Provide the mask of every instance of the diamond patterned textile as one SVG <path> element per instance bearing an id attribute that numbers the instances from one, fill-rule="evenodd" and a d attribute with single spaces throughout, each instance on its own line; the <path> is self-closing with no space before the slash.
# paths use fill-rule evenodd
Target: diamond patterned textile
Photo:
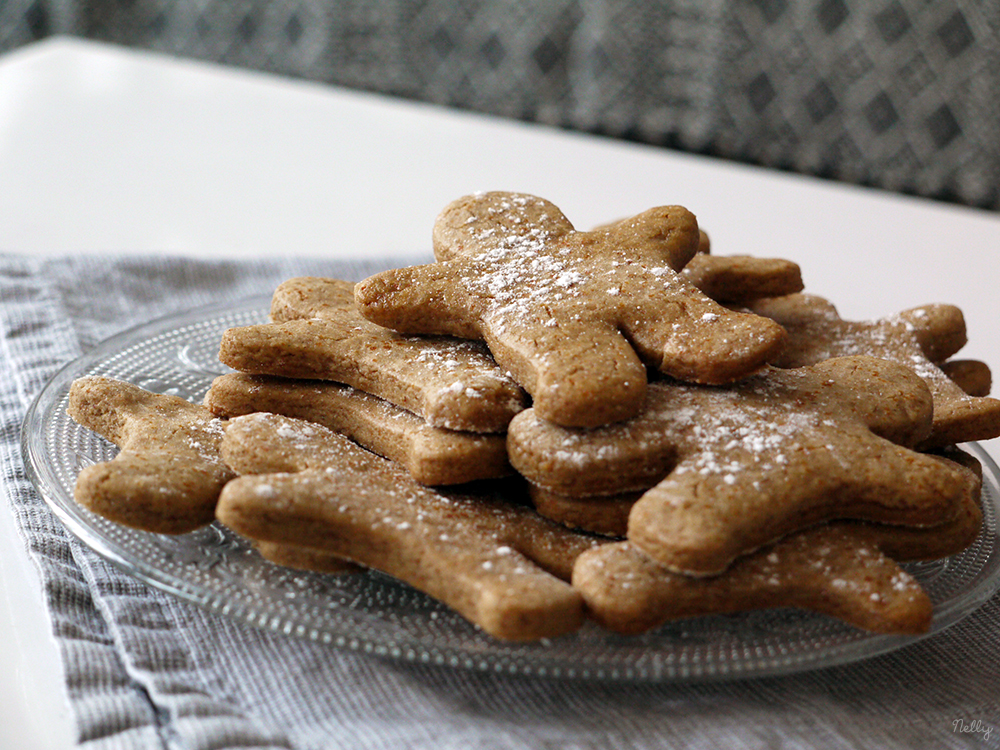
<path id="1" fill-rule="evenodd" d="M 781 0 L 672 0 L 655 4 L 636 0 L 383 0 L 377 3 L 349 0 L 0 0 L 0 51 L 55 33 L 70 33 L 113 42 L 625 138 L 992 209 L 1000 209 L 1000 52 L 1000 6 L 980 0 L 809 0 L 800 4 Z"/>

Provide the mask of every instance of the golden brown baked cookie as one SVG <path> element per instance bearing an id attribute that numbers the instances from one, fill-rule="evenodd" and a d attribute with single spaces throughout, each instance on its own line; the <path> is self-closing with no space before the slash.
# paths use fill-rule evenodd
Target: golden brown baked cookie
<path id="1" fill-rule="evenodd" d="M 460 432 L 434 427 L 418 416 L 376 397 L 333 382 L 288 379 L 235 373 L 217 377 L 205 397 L 205 405 L 216 415 L 229 418 L 260 411 L 274 413 L 318 423 L 350 438 L 370 450 L 403 465 L 417 481 L 429 485 L 448 485 L 507 476 L 513 472 L 507 460 L 504 435 Z"/>
<path id="2" fill-rule="evenodd" d="M 736 561 L 722 574 L 710 577 L 692 577 L 669 571 L 627 542 L 611 543 L 581 555 L 574 570 L 573 585 L 584 595 L 589 616 L 608 629 L 627 634 L 640 633 L 674 619 L 779 607 L 796 607 L 826 614 L 866 630 L 885 633 L 918 634 L 926 631 L 933 615 L 933 605 L 918 583 L 872 541 L 839 525 L 829 524 L 801 531 Z"/>
<path id="3" fill-rule="evenodd" d="M 78 503 L 99 515 L 121 524 L 148 531 L 171 534 L 184 533 L 213 522 L 216 502 L 223 485 L 234 475 L 221 460 L 219 451 L 222 435 L 222 422 L 207 409 L 178 397 L 152 393 L 126 382 L 100 377 L 85 377 L 72 382 L 67 413 L 79 424 L 96 432 L 119 447 L 120 451 L 113 460 L 85 467 L 78 476 L 74 496 Z"/>
<path id="4" fill-rule="evenodd" d="M 954 517 L 942 524 L 930 527 L 914 527 L 897 525 L 875 524 L 864 521 L 829 521 L 830 524 L 870 527 L 864 534 L 875 538 L 883 552 L 896 561 L 931 560 L 953 555 L 969 546 L 978 535 L 982 522 L 982 512 L 978 498 L 981 481 L 981 468 L 973 457 L 957 449 L 950 449 L 938 455 L 969 468 L 976 479 L 976 491 L 958 497 Z M 624 538 L 627 534 L 629 512 L 643 492 L 634 492 L 611 495 L 572 497 L 557 494 L 536 486 L 530 486 L 529 493 L 532 501 L 540 515 L 572 528 L 613 538 Z"/>
<path id="5" fill-rule="evenodd" d="M 623 538 L 627 536 L 628 517 L 632 507 L 645 490 L 602 495 L 582 496 L 568 496 L 533 484 L 529 484 L 528 493 L 532 503 L 539 515 L 568 527 L 612 538 Z"/>
<path id="6" fill-rule="evenodd" d="M 779 606 L 793 606 L 828 614 L 861 628 L 879 632 L 924 633 L 932 615 L 930 601 L 914 580 L 897 566 L 897 562 L 938 559 L 959 553 L 973 543 L 982 528 L 982 511 L 977 497 L 963 496 L 952 520 L 939 526 L 924 528 L 883 525 L 857 521 L 835 521 L 792 534 L 769 546 L 736 560 L 729 569 L 715 577 L 690 577 L 667 570 L 627 542 L 609 544 L 582 554 L 575 565 L 573 583 L 585 597 L 590 615 L 607 628 L 624 633 L 640 633 L 672 619 Z M 943 454 L 964 466 L 967 478 L 980 487 L 980 468 L 974 458 L 962 452 L 950 450 Z"/>
<path id="7" fill-rule="evenodd" d="M 226 462 L 242 475 L 228 484 L 221 495 L 217 513 L 220 522 L 252 540 L 294 545 L 331 554 L 392 575 L 439 599 L 495 637 L 511 640 L 534 640 L 570 632 L 581 626 L 584 617 L 582 599 L 561 577 L 568 580 L 576 556 L 595 542 L 542 519 L 529 508 L 492 497 L 441 493 L 414 482 L 404 469 L 363 449 L 320 425 L 261 412 L 229 421 L 222 448 Z"/>
<path id="8" fill-rule="evenodd" d="M 699 226 L 699 238 L 697 252 L 680 272 L 681 276 L 713 300 L 727 304 L 740 304 L 765 297 L 784 296 L 802 291 L 803 285 L 800 266 L 792 261 L 775 258 L 759 258 L 748 255 L 712 256 L 710 236 Z M 595 230 L 609 230 L 620 221 L 599 225 Z"/>
<path id="9" fill-rule="evenodd" d="M 358 314 L 353 302 L 353 285 L 337 279 L 308 278 L 292 279 L 278 287 L 272 299 L 272 315 L 278 322 L 230 329 L 222 335 L 219 360 L 239 372 L 292 378 L 330 380 L 353 386 L 422 416 L 430 424 L 448 429 L 481 432 L 503 432 L 511 417 L 525 406 L 525 394 L 494 362 L 482 343 L 440 337 L 407 337 L 370 323 Z"/>
<path id="10" fill-rule="evenodd" d="M 706 576 L 723 571 L 735 558 L 800 528 L 836 518 L 850 518 L 925 527 L 949 521 L 959 498 L 976 492 L 961 471 L 945 463 L 895 444 L 916 444 L 927 436 L 932 415 L 930 394 L 924 382 L 907 367 L 860 355 L 829 360 L 810 367 L 785 370 L 772 368 L 725 388 L 651 382 L 645 411 L 633 421 L 587 431 L 564 428 L 543 421 L 529 409 L 511 421 L 507 448 L 513 466 L 532 483 L 560 494 L 581 496 L 639 490 L 666 475 L 637 501 L 629 514 L 628 539 L 670 570 Z"/>
<path id="11" fill-rule="evenodd" d="M 813 364 L 834 357 L 856 354 L 863 354 L 894 361 L 909 367 L 924 379 L 934 395 L 934 425 L 925 447 L 930 448 L 970 441 L 991 439 L 1000 435 L 1000 400 L 968 394 L 936 365 L 948 359 L 966 343 L 966 329 L 961 311 L 953 305 L 927 305 L 874 321 L 844 321 L 830 302 L 814 295 L 797 294 L 784 297 L 761 300 L 750 304 L 751 309 L 780 323 L 789 333 L 789 342 L 774 364 L 783 367 L 796 367 Z"/>
<path id="12" fill-rule="evenodd" d="M 707 383 L 729 382 L 755 371 L 778 352 L 785 332 L 770 320 L 725 309 L 677 275 L 698 249 L 697 221 L 685 208 L 659 207 L 601 230 L 577 232 L 555 205 L 534 196 L 497 192 L 468 196 L 450 204 L 439 216 L 433 229 L 436 263 L 379 273 L 358 284 L 354 293 L 362 315 L 375 323 L 407 333 L 446 334 L 485 341 L 498 362 L 532 395 L 534 409 L 546 419 L 569 426 L 594 426 L 629 418 L 640 411 L 647 383 L 644 362 L 678 378 Z"/>

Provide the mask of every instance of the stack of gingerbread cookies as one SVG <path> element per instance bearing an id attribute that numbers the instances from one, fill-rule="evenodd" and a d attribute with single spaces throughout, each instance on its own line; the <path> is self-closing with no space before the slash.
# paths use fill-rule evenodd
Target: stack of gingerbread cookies
<path id="1" fill-rule="evenodd" d="M 254 542 L 274 562 L 330 571 L 367 567 L 386 572 L 436 597 L 497 638 L 530 641 L 572 632 L 588 618 L 621 633 L 643 632 L 671 619 L 763 607 L 800 606 L 879 632 L 920 633 L 931 623 L 932 602 L 899 562 L 947 557 L 971 545 L 982 524 L 976 461 L 953 446 L 1000 435 L 1000 401 L 989 398 L 990 372 L 982 363 L 952 359 L 966 341 L 960 310 L 935 304 L 869 323 L 843 321 L 828 302 L 803 293 L 798 266 L 786 260 L 712 255 L 693 215 L 681 207 L 663 207 L 589 231 L 577 231 L 549 201 L 523 194 L 485 193 L 464 197 L 445 208 L 434 227 L 435 263 L 380 273 L 359 283 L 317 278 L 291 279 L 274 291 L 270 323 L 226 331 L 219 359 L 236 371 L 215 380 L 201 406 L 96 377 L 73 384 L 70 414 L 122 447 L 117 459 L 80 473 L 77 501 L 113 520 L 154 531 L 179 534 L 216 519 Z"/>

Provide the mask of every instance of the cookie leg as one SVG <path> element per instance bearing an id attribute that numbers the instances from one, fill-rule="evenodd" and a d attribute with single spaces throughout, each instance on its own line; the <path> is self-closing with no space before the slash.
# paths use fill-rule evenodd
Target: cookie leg
<path id="1" fill-rule="evenodd" d="M 616 422 L 635 416 L 641 409 L 646 389 L 646 370 L 628 341 L 613 326 L 584 321 L 568 321 L 555 318 L 516 330 L 494 330 L 486 342 L 499 363 L 510 371 L 532 396 L 534 410 L 542 418 L 558 424 L 574 427 L 590 427 Z"/>
<path id="2" fill-rule="evenodd" d="M 355 286 L 355 303 L 364 318 L 381 326 L 404 333 L 433 334 L 449 335 L 469 339 L 482 339 L 481 331 L 477 321 L 479 311 L 474 309 L 476 300 L 464 296 L 448 269 L 437 264 L 430 264 L 389 270 L 370 277 Z"/>

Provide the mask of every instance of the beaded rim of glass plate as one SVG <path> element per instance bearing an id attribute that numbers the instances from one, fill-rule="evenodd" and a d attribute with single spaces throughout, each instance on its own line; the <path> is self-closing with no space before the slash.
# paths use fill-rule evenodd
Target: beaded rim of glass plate
<path id="1" fill-rule="evenodd" d="M 677 621 L 640 636 L 616 636 L 588 623 L 576 634 L 534 644 L 511 644 L 492 639 L 433 599 L 377 572 L 332 576 L 281 568 L 263 560 L 249 543 L 217 524 L 177 537 L 141 532 L 111 523 L 79 507 L 72 498 L 76 474 L 87 464 L 112 458 L 116 448 L 68 418 L 65 408 L 70 383 L 79 376 L 99 374 L 127 380 L 149 390 L 200 400 L 214 377 L 229 370 L 217 360 L 219 338 L 224 328 L 266 322 L 270 298 L 261 296 L 184 312 L 147 323 L 114 336 L 60 370 L 32 402 L 22 428 L 22 448 L 29 477 L 43 499 L 74 535 L 124 572 L 210 611 L 258 627 L 359 652 L 420 663 L 542 677 L 681 682 L 786 674 L 851 662 L 889 652 L 944 630 L 973 612 L 1000 589 L 1000 468 L 978 444 L 965 446 L 984 464 L 984 527 L 977 540 L 963 553 L 941 561 L 907 565 L 935 602 L 935 614 L 930 631 L 922 637 L 870 634 L 821 615 L 789 609 L 776 609 Z"/>

